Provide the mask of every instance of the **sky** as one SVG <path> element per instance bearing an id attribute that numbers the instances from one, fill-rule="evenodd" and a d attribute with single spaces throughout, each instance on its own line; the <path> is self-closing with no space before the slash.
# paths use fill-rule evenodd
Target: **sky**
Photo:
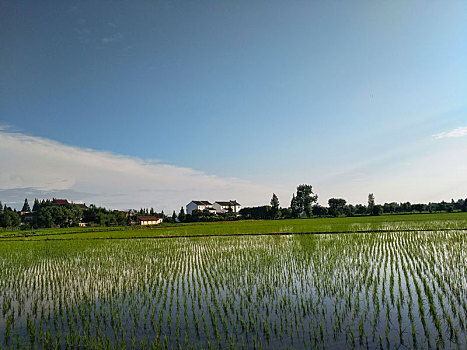
<path id="1" fill-rule="evenodd" d="M 0 201 L 19 209 L 25 198 L 60 198 L 121 209 L 148 207 L 168 211 L 178 209 L 192 200 L 238 200 L 243 206 L 266 205 L 274 192 L 285 207 L 298 184 L 311 184 L 322 205 L 331 197 L 345 198 L 349 203 L 365 203 L 369 192 L 374 193 L 377 203 L 442 201 L 467 197 L 467 3 L 463 1 L 347 1 L 101 1 L 97 2 L 31 1 L 0 1 Z"/>

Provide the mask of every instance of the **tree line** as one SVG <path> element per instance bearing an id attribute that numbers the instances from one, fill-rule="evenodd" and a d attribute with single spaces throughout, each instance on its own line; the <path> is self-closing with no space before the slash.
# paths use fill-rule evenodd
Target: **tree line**
<path id="1" fill-rule="evenodd" d="M 134 224 L 138 216 L 155 216 L 163 218 L 165 222 L 171 223 L 228 221 L 243 219 L 260 219 L 264 220 L 298 218 L 359 216 L 370 215 L 376 216 L 386 214 L 427 213 L 450 212 L 467 212 L 467 198 L 449 202 L 427 203 L 417 203 L 413 204 L 409 202 L 376 204 L 374 194 L 370 193 L 366 204 L 348 204 L 344 198 L 330 198 L 326 206 L 318 205 L 318 195 L 314 193 L 311 185 L 303 184 L 297 186 L 296 191 L 293 195 L 289 206 L 281 208 L 278 196 L 273 193 L 269 205 L 242 208 L 238 214 L 230 210 L 222 214 L 216 214 L 206 210 L 195 210 L 190 214 L 186 214 L 182 206 L 178 214 L 174 210 L 171 216 L 167 216 L 164 212 L 156 212 L 153 208 L 149 209 L 132 210 L 125 212 L 98 207 L 94 205 L 87 207 L 81 204 L 70 203 L 57 206 L 49 199 L 40 201 L 36 198 L 31 210 L 27 198 L 20 212 L 0 203 L 0 228 L 16 228 L 21 226 L 22 229 L 78 226 L 81 222 L 94 226 L 121 226 Z"/>
<path id="2" fill-rule="evenodd" d="M 127 224 L 127 216 L 123 212 L 116 210 L 111 210 L 93 205 L 87 207 L 81 204 L 76 204 L 70 203 L 58 206 L 55 206 L 51 200 L 41 200 L 35 199 L 32 211 L 26 198 L 22 210 L 19 212 L 5 205 L 0 211 L 0 227 L 7 228 L 15 228 L 21 226 L 22 229 L 59 227 L 72 227 L 79 226 L 80 221 L 91 225 L 100 226 L 120 226 Z"/>
<path id="3" fill-rule="evenodd" d="M 374 193 L 369 193 L 368 198 L 367 205 L 359 204 L 354 205 L 348 204 L 346 200 L 342 198 L 329 198 L 327 207 L 317 204 L 318 196 L 314 193 L 311 185 L 302 184 L 297 187 L 296 191 L 292 196 L 290 206 L 284 208 L 280 207 L 277 195 L 273 193 L 271 200 L 269 205 L 254 207 L 245 207 L 240 210 L 241 217 L 245 219 L 277 219 L 296 218 L 329 217 L 362 216 L 367 215 L 376 216 L 386 214 L 430 213 L 445 212 L 467 212 L 467 199 L 452 200 L 448 202 L 443 201 L 438 203 L 419 203 L 413 204 L 409 202 L 399 203 L 395 202 L 380 204 L 376 204 Z"/>
<path id="4" fill-rule="evenodd" d="M 0 227 L 6 228 L 9 227 L 16 227 L 20 226 L 21 223 L 20 216 L 17 212 L 10 207 L 5 206 L 7 205 L 2 206 L 2 204 L 0 201 Z"/>

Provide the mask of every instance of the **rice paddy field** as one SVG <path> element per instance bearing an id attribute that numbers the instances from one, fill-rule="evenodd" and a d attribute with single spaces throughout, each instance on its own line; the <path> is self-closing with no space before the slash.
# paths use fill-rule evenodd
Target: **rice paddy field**
<path id="1" fill-rule="evenodd" d="M 467 213 L 463 212 L 456 213 L 420 214 L 329 218 L 298 219 L 276 220 L 219 222 L 213 223 L 166 224 L 150 227 L 133 226 L 127 227 L 87 227 L 81 228 L 77 227 L 67 228 L 42 229 L 23 231 L 0 232 L 0 240 L 8 239 L 31 240 L 78 239 L 114 239 L 164 237 L 193 236 L 257 234 L 286 233 L 357 232 L 402 230 L 467 229 Z"/>
<path id="2" fill-rule="evenodd" d="M 404 231 L 405 225 L 399 228 L 393 224 L 387 232 L 324 233 L 326 234 L 190 237 L 152 239 L 98 240 L 84 239 L 16 241 L 0 240 L 0 348 L 41 348 L 211 349 L 307 349 L 311 348 L 326 349 L 360 348 L 377 349 L 467 349 L 467 231 L 460 228 Z"/>

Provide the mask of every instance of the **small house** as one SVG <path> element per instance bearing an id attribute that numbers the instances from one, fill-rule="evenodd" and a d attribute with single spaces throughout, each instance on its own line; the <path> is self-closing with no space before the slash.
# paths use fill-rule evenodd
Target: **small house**
<path id="1" fill-rule="evenodd" d="M 140 226 L 149 225 L 155 225 L 159 224 L 163 222 L 163 218 L 152 216 L 137 216 L 137 224 L 142 225 Z"/>

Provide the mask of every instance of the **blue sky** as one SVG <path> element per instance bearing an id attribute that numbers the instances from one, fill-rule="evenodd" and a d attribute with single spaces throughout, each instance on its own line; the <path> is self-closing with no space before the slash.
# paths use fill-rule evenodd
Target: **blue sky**
<path id="1" fill-rule="evenodd" d="M 465 1 L 433 2 L 242 1 L 182 2 L 143 1 L 57 2 L 0 2 L 0 147 L 4 150 L 0 156 L 0 201 L 22 202 L 25 196 L 64 195 L 76 200 L 117 207 L 155 206 L 169 210 L 185 204 L 195 196 L 211 200 L 236 199 L 244 205 L 258 205 L 268 202 L 273 191 L 280 194 L 281 204 L 287 205 L 296 185 L 310 182 L 324 205 L 329 197 L 342 197 L 353 203 L 366 201 L 367 194 L 374 191 L 377 202 L 407 200 L 414 202 L 467 197 L 467 155 L 467 76 L 467 5 Z M 80 175 L 78 169 L 89 166 L 83 159 L 122 160 L 115 170 L 136 165 L 144 168 L 121 175 L 92 168 Z M 163 182 L 166 168 L 185 174 L 177 182 Z M 64 149 L 79 155 L 64 162 L 56 153 Z M 43 183 L 28 174 L 43 174 Z M 205 178 L 200 182 L 193 181 L 193 173 Z M 129 189 L 128 182 L 142 184 Z M 141 175 L 151 168 L 149 177 Z M 62 173 L 54 179 L 58 167 Z"/>

